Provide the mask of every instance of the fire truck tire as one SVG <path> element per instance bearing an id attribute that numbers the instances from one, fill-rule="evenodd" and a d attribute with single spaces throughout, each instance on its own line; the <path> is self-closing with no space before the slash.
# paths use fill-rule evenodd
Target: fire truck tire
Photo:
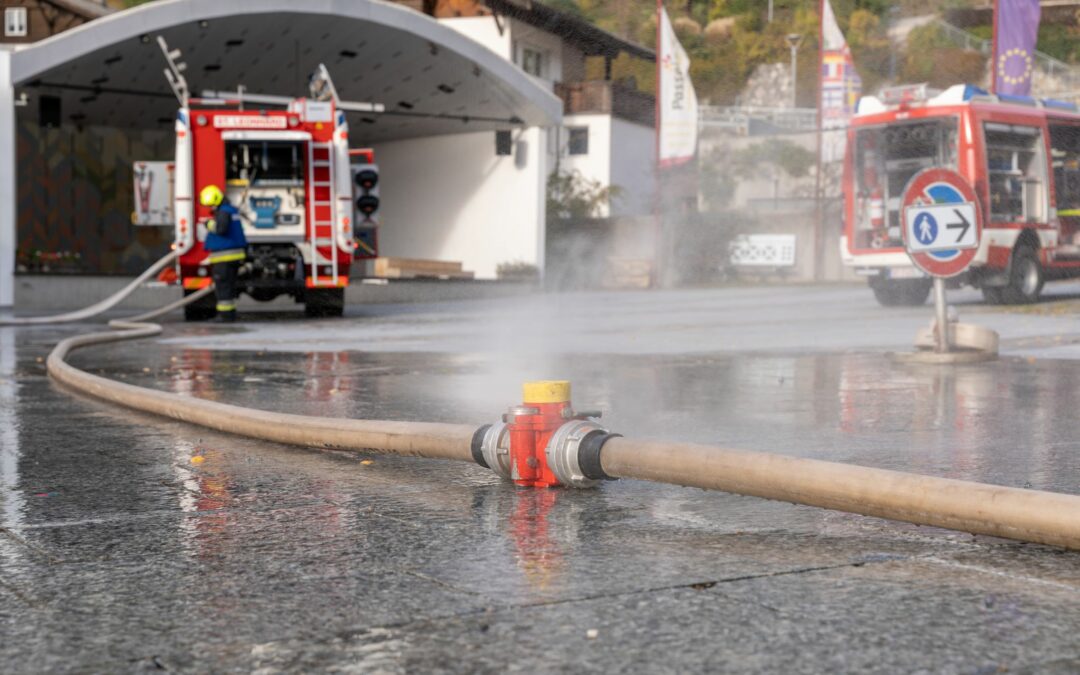
<path id="1" fill-rule="evenodd" d="M 870 285 L 879 304 L 886 307 L 901 306 L 919 306 L 925 303 L 932 287 L 932 281 L 928 279 L 920 279 L 916 280 L 899 280 L 881 281 Z"/>
<path id="2" fill-rule="evenodd" d="M 216 316 L 216 300 L 214 294 L 210 293 L 184 306 L 184 317 L 186 321 L 206 321 L 212 319 Z M 197 291 L 185 290 L 184 293 L 185 297 L 192 295 Z"/>
<path id="3" fill-rule="evenodd" d="M 309 317 L 342 317 L 344 309 L 344 289 L 320 289 L 306 291 L 305 298 L 305 314 Z"/>
<path id="4" fill-rule="evenodd" d="M 1002 290 L 1002 299 L 1004 303 L 1013 305 L 1020 304 L 1029 304 L 1037 302 L 1045 281 L 1045 275 L 1038 258 L 1036 250 L 1029 246 L 1019 246 L 1014 252 L 1008 283 Z"/>

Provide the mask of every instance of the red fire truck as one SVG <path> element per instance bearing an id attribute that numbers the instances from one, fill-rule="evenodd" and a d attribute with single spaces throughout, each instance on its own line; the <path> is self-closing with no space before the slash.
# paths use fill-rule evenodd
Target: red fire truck
<path id="1" fill-rule="evenodd" d="M 926 167 L 947 167 L 961 172 L 975 188 L 984 222 L 982 242 L 971 268 L 953 281 L 979 287 L 988 303 L 1035 303 L 1046 280 L 1080 276 L 1080 114 L 1074 104 L 1021 97 L 996 96 L 970 85 L 958 85 L 936 94 L 923 85 L 885 90 L 881 97 L 863 97 L 850 126 L 844 170 L 844 230 L 840 248 L 844 263 L 868 278 L 871 289 L 882 305 L 919 305 L 926 300 L 932 282 L 913 266 L 902 245 L 900 202 L 909 179 Z M 931 199 L 950 202 L 951 195 L 927 195 Z"/>
<path id="2" fill-rule="evenodd" d="M 170 67 L 165 73 L 181 104 L 175 124 L 176 146 L 172 192 L 178 279 L 187 295 L 212 283 L 204 242 L 212 212 L 194 199 L 206 185 L 218 185 L 240 213 L 248 243 L 248 257 L 241 270 L 239 288 L 257 301 L 268 301 L 285 294 L 304 304 L 309 316 L 341 316 L 353 261 L 377 256 L 378 173 L 372 150 L 349 150 L 346 109 L 376 112 L 380 105 L 340 102 L 326 69 L 320 65 L 310 80 L 311 97 L 294 99 L 237 92 L 204 92 L 202 98 L 190 98 L 177 51 L 172 51 L 158 38 Z M 215 313 L 213 296 L 185 307 L 188 320 L 210 319 Z"/>

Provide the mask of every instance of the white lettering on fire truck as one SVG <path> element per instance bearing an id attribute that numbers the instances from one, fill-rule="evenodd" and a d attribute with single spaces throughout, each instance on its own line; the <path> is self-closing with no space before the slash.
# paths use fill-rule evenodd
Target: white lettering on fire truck
<path id="1" fill-rule="evenodd" d="M 223 115 L 214 116 L 214 128 L 221 128 L 267 129 L 285 129 L 287 126 L 287 119 L 283 116 L 271 116 Z"/>

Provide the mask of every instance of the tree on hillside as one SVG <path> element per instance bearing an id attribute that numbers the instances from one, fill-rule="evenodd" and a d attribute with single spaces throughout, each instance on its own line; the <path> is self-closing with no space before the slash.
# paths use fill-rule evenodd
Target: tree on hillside
<path id="1" fill-rule="evenodd" d="M 942 88 L 959 83 L 979 83 L 985 78 L 987 57 L 978 52 L 965 50 L 953 44 L 938 26 L 931 24 L 914 29 L 909 35 L 905 51 L 901 73 L 901 80 L 907 82 L 926 82 L 933 86 Z"/>

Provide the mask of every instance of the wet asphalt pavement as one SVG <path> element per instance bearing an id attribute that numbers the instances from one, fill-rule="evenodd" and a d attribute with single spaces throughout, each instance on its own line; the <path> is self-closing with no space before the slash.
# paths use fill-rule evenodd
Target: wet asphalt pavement
<path id="1" fill-rule="evenodd" d="M 136 413 L 62 391 L 45 377 L 43 359 L 56 340 L 88 326 L 0 330 L 0 672 L 231 672 L 624 671 L 629 672 L 1080 672 L 1080 554 L 763 500 L 634 481 L 616 481 L 588 491 L 514 489 L 481 467 L 453 462 L 312 451 L 239 438 Z M 542 296 L 480 303 L 352 308 L 344 320 L 309 322 L 292 313 L 257 314 L 234 328 L 171 322 L 162 338 L 84 350 L 71 359 L 78 366 L 129 382 L 253 407 L 326 416 L 482 423 L 495 421 L 529 378 L 571 378 L 578 408 L 604 408 L 607 425 L 628 436 L 703 442 L 1080 495 L 1080 286 L 1062 286 L 1055 301 L 1024 309 L 984 307 L 969 293 L 954 293 L 963 319 L 1001 332 L 1003 359 L 984 365 L 937 367 L 898 363 L 887 352 L 907 349 L 932 309 L 878 309 L 864 287 L 800 287 Z"/>

